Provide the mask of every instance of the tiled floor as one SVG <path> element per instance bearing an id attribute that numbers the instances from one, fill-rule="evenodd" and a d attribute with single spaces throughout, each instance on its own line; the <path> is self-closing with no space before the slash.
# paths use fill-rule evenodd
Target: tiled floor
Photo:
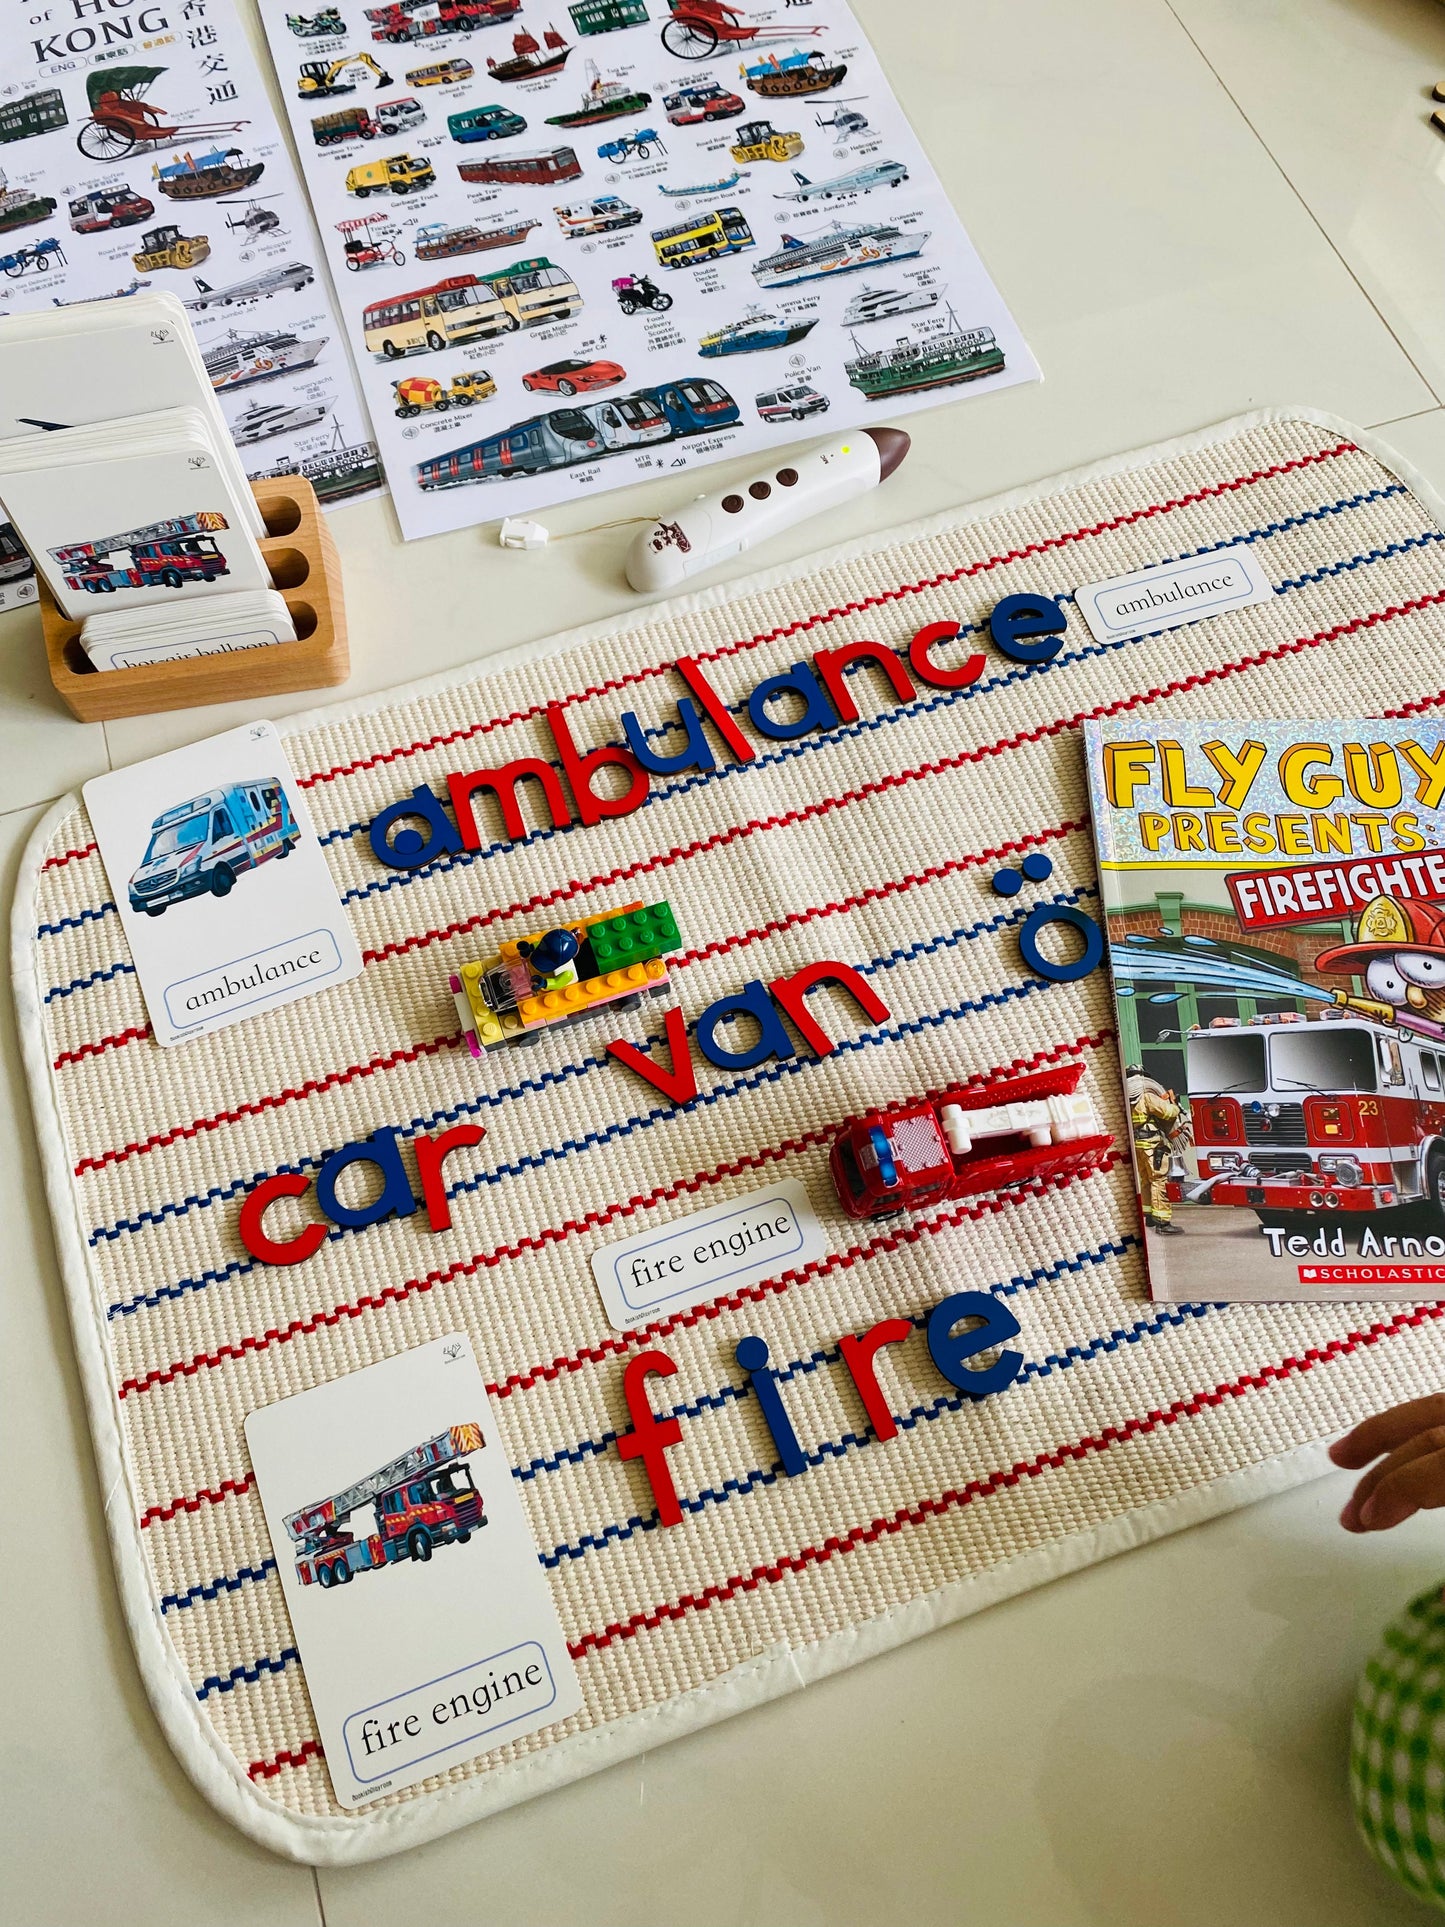
<path id="1" fill-rule="evenodd" d="M 541 1924 L 784 1923 L 793 1927 L 984 1921 L 991 1927 L 1379 1927 L 1421 1917 L 1356 1850 L 1343 1791 L 1342 1734 L 1350 1681 L 1382 1618 L 1445 1565 L 1431 1522 L 1361 1547 L 1332 1525 L 1343 1482 L 1322 1482 L 1034 1593 L 833 1681 L 395 1861 L 320 1877 L 268 1857 L 216 1820 L 176 1767 L 140 1693 L 119 1612 L 7 1008 L 1 1015 L 7 1309 L 0 1390 L 12 1505 L 4 1571 L 8 1662 L 0 1738 L 10 1879 L 4 1916 L 26 1924 L 299 1921 Z M 828 540 L 870 531 L 1267 403 L 1306 402 L 1378 428 L 1445 493 L 1445 141 L 1428 125 L 1428 88 L 1445 73 L 1445 7 L 1427 0 L 1013 0 L 855 0 L 897 87 L 1046 369 L 1045 384 L 917 417 L 914 454 L 884 490 L 835 518 Z M 351 609 L 355 693 L 379 688 L 622 609 L 618 531 L 578 535 L 539 555 L 504 555 L 480 532 L 400 547 L 384 503 L 336 514 Z M 222 728 L 250 710 L 209 710 L 83 729 L 49 695 L 33 617 L 0 619 L 0 864 L 12 876 L 38 805 L 104 768 Z M 805 528 L 749 558 L 759 565 L 806 553 L 823 535 Z M 580 503 L 547 518 L 558 536 L 597 517 Z M 662 483 L 626 502 L 642 514 L 673 493 Z"/>

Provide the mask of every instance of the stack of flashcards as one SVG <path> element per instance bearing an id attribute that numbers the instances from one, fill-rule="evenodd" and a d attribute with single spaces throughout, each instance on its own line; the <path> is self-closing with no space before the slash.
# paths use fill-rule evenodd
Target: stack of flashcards
<path id="1" fill-rule="evenodd" d="M 184 307 L 174 294 L 141 292 L 120 301 L 96 301 L 54 310 L 0 315 L 0 440 L 95 424 L 166 409 L 198 408 L 212 424 L 217 462 L 230 481 L 242 514 L 241 523 L 258 537 L 265 531 Z"/>
<path id="2" fill-rule="evenodd" d="M 84 623 L 81 641 L 96 668 L 114 668 L 295 638 L 282 597 L 273 589 L 251 525 L 255 503 L 248 486 L 238 489 L 212 419 L 199 408 L 184 406 L 0 441 L 0 500 L 63 614 Z M 158 622 L 146 620 L 157 605 L 166 605 Z"/>

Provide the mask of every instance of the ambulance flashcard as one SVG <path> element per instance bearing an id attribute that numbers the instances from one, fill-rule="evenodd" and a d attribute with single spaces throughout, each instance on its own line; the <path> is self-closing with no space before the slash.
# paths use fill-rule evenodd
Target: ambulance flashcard
<path id="1" fill-rule="evenodd" d="M 309 1695 L 338 1802 L 351 1808 L 431 1777 L 565 1718 L 581 1708 L 581 1690 L 469 1340 L 458 1333 L 255 1411 L 245 1420 L 247 1440 Z"/>
<path id="2" fill-rule="evenodd" d="M 92 780 L 84 786 L 85 801 L 139 979 L 156 1042 L 172 1045 L 270 1010 L 355 976 L 362 969 L 360 952 L 275 725 L 260 721 Z"/>

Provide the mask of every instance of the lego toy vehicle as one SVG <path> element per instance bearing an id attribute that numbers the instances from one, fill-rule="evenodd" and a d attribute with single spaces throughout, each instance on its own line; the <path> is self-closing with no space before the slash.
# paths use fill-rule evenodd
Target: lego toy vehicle
<path id="1" fill-rule="evenodd" d="M 783 162 L 794 158 L 803 151 L 804 141 L 797 131 L 776 130 L 768 119 L 746 122 L 734 130 L 734 139 L 730 149 L 731 156 L 741 165 L 765 161 Z"/>
<path id="2" fill-rule="evenodd" d="M 597 154 L 600 159 L 621 163 L 634 156 L 641 160 L 647 160 L 654 150 L 662 154 L 668 151 L 654 128 L 642 128 L 632 135 L 619 137 L 597 146 Z"/>
<path id="3" fill-rule="evenodd" d="M 678 59 L 701 60 L 709 58 L 716 52 L 720 43 L 755 44 L 765 38 L 797 38 L 805 34 L 822 32 L 822 27 L 806 27 L 750 24 L 743 13 L 721 0 L 668 0 L 671 16 L 662 29 L 662 43 Z"/>
<path id="4" fill-rule="evenodd" d="M 794 172 L 795 188 L 774 197 L 805 204 L 815 201 L 870 192 L 884 186 L 898 188 L 909 178 L 907 168 L 901 163 L 890 160 L 871 164 L 825 181 L 813 182 L 799 172 Z"/>
<path id="5" fill-rule="evenodd" d="M 286 23 L 291 32 L 298 37 L 317 37 L 340 36 L 345 32 L 345 26 L 339 11 L 334 7 L 324 7 L 311 17 L 290 13 L 286 14 Z"/>
<path id="6" fill-rule="evenodd" d="M 74 232 L 86 234 L 107 232 L 112 229 L 138 224 L 150 218 L 155 212 L 154 204 L 125 185 L 108 190 L 93 192 L 71 200 L 69 204 L 70 224 Z"/>
<path id="7" fill-rule="evenodd" d="M 755 396 L 755 404 L 760 418 L 766 422 L 801 421 L 812 415 L 826 412 L 829 406 L 827 398 L 805 384 L 797 384 Z"/>
<path id="8" fill-rule="evenodd" d="M 328 97 L 355 90 L 357 83 L 356 78 L 346 79 L 346 75 L 358 67 L 374 75 L 378 88 L 393 84 L 392 79 L 367 51 L 362 51 L 345 54 L 330 62 L 310 61 L 302 64 L 298 73 L 297 95 L 304 100 Z"/>
<path id="9" fill-rule="evenodd" d="M 665 998 L 671 991 L 665 958 L 681 941 L 669 904 L 637 902 L 527 938 L 502 943 L 497 955 L 464 966 L 449 979 L 469 1051 L 475 1057 L 500 1046 L 534 1044 L 543 1030 L 591 1016 L 602 1007 L 618 1008 L 637 1003 L 644 994 Z"/>
<path id="10" fill-rule="evenodd" d="M 52 264 L 65 266 L 66 258 L 58 238 L 48 237 L 33 245 L 23 245 L 18 249 L 0 256 L 0 272 L 11 279 L 21 277 L 32 268 L 39 272 L 48 271 Z"/>
<path id="11" fill-rule="evenodd" d="M 389 191 L 397 195 L 404 195 L 413 190 L 435 185 L 435 175 L 429 161 L 403 154 L 380 160 L 365 162 L 348 171 L 345 181 L 346 190 L 358 198 L 367 198 L 371 193 Z"/>
<path id="12" fill-rule="evenodd" d="M 613 279 L 612 286 L 623 312 L 630 315 L 642 307 L 661 312 L 671 308 L 673 301 L 672 295 L 658 288 L 649 277 L 634 277 L 629 275 Z"/>
<path id="13" fill-rule="evenodd" d="M 412 418 L 424 412 L 443 412 L 454 406 L 470 406 L 475 402 L 487 399 L 496 393 L 496 385 L 487 370 L 474 370 L 455 375 L 448 386 L 429 376 L 407 377 L 393 384 L 397 402 L 395 413 L 402 418 Z"/>
<path id="14" fill-rule="evenodd" d="M 611 361 L 568 359 L 552 363 L 522 376 L 522 386 L 529 391 L 550 391 L 569 397 L 578 393 L 611 386 L 626 379 L 626 371 L 617 363 Z"/>
<path id="15" fill-rule="evenodd" d="M 209 239 L 206 235 L 184 236 L 176 224 L 165 224 L 142 235 L 140 248 L 132 257 L 133 264 L 139 273 L 151 273 L 163 268 L 188 269 L 205 261 L 210 253 Z"/>
<path id="16" fill-rule="evenodd" d="M 640 224 L 642 211 L 614 195 L 605 195 L 586 202 L 557 206 L 554 210 L 564 234 L 571 238 L 609 232 Z"/>
<path id="17" fill-rule="evenodd" d="M 715 80 L 687 85 L 678 92 L 664 96 L 664 106 L 667 118 L 671 124 L 681 126 L 706 123 L 716 120 L 732 118 L 745 112 L 745 103 L 740 97 L 724 89 Z"/>
<path id="18" fill-rule="evenodd" d="M 1078 1064 L 1006 1079 L 886 1110 L 869 1110 L 851 1122 L 834 1141 L 828 1161 L 839 1200 L 850 1219 L 876 1219 L 903 1210 L 1096 1168 L 1114 1141 L 1098 1122 L 1089 1099 L 1077 1091 L 1085 1067 Z"/>

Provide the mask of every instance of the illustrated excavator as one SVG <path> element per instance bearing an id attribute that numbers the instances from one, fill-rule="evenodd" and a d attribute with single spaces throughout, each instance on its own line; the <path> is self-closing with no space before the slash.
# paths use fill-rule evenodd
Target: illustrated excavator
<path id="1" fill-rule="evenodd" d="M 306 100 L 333 96 L 356 90 L 356 81 L 342 78 L 348 71 L 359 67 L 369 70 L 375 77 L 379 89 L 393 85 L 392 79 L 367 51 L 342 56 L 333 62 L 305 62 L 300 67 L 297 90 L 299 97 Z"/>

